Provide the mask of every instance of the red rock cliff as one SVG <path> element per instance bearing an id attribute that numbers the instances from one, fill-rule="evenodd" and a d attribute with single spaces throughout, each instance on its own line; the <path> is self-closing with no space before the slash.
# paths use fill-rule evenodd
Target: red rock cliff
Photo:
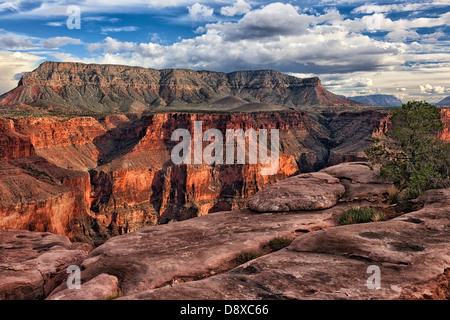
<path id="1" fill-rule="evenodd" d="M 150 224 L 163 223 L 173 219 L 180 220 L 217 211 L 229 210 L 245 206 L 246 199 L 257 191 L 274 182 L 300 172 L 314 171 L 331 164 L 362 159 L 364 149 L 369 145 L 372 133 L 381 133 L 388 128 L 386 114 L 371 110 L 362 112 L 348 112 L 326 113 L 315 119 L 300 112 L 221 114 L 160 113 L 139 118 L 129 118 L 124 115 L 116 115 L 97 120 L 89 117 L 68 119 L 40 118 L 10 120 L 0 119 L 0 140 L 2 197 L 0 201 L 0 228 L 25 229 L 56 232 L 76 239 L 102 241 L 112 234 L 126 233 Z M 280 171 L 274 176 L 261 176 L 261 165 L 173 165 L 169 154 L 177 142 L 170 141 L 172 132 L 180 127 L 192 131 L 194 121 L 202 121 L 203 131 L 215 127 L 224 133 L 226 129 L 280 129 Z M 450 117 L 447 109 L 442 109 L 443 121 L 448 123 L 442 137 L 448 140 L 448 126 Z"/>
<path id="2" fill-rule="evenodd" d="M 441 139 L 445 141 L 450 141 L 450 108 L 442 108 L 441 111 L 441 116 L 442 114 L 441 120 L 444 122 L 445 126 L 445 127 L 441 135 Z"/>

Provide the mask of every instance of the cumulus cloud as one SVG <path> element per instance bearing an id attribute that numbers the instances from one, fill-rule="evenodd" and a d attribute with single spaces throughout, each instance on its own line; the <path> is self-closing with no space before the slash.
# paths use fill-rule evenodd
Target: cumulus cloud
<path id="1" fill-rule="evenodd" d="M 189 7 L 188 8 L 189 14 L 192 20 L 199 20 L 205 18 L 211 17 L 214 13 L 214 9 L 207 6 L 199 3 L 196 3 Z"/>
<path id="2" fill-rule="evenodd" d="M 82 41 L 79 39 L 77 39 L 69 37 L 52 37 L 54 38 L 49 38 L 41 41 L 41 44 L 44 49 L 56 49 L 63 46 L 70 44 L 82 44 Z"/>
<path id="3" fill-rule="evenodd" d="M 420 90 L 422 93 L 431 94 L 441 94 L 446 92 L 445 88 L 441 86 L 434 86 L 430 84 L 426 84 L 424 85 L 420 85 Z"/>
<path id="4" fill-rule="evenodd" d="M 130 42 L 122 42 L 117 40 L 110 37 L 108 37 L 102 42 L 92 43 L 87 45 L 87 48 L 91 53 L 95 51 L 102 51 L 105 53 L 118 53 L 124 51 L 134 51 L 137 47 L 136 43 Z"/>
<path id="5" fill-rule="evenodd" d="M 16 86 L 18 81 L 17 79 L 25 72 L 31 71 L 37 67 L 40 61 L 44 60 L 44 57 L 32 54 L 16 52 L 4 51 L 0 51 L 0 94 L 8 91 L 12 89 Z"/>
<path id="6" fill-rule="evenodd" d="M 446 12 L 435 18 L 426 18 L 404 19 L 393 20 L 390 18 L 386 17 L 384 13 L 375 13 L 371 15 L 365 15 L 361 18 L 349 19 L 343 21 L 339 24 L 351 31 L 356 32 L 368 31 L 371 32 L 386 31 L 388 32 L 386 37 L 388 40 L 400 42 L 410 39 L 416 39 L 420 38 L 419 34 L 415 30 L 419 28 L 432 28 L 450 25 L 450 12 Z"/>
<path id="7" fill-rule="evenodd" d="M 431 4 L 417 3 L 404 3 L 402 4 L 379 5 L 371 4 L 366 4 L 362 6 L 355 8 L 351 13 L 360 13 L 365 14 L 380 13 L 397 12 L 414 11 L 425 7 L 423 6 L 428 6 Z"/>
<path id="8" fill-rule="evenodd" d="M 11 33 L 6 33 L 8 34 L 0 35 L 0 49 L 13 50 L 26 50 L 36 48 L 36 46 L 32 41 L 30 38 L 21 36 Z"/>
<path id="9" fill-rule="evenodd" d="M 373 86 L 373 80 L 370 78 L 365 78 L 361 79 L 354 84 L 355 87 L 369 87 Z"/>
<path id="10" fill-rule="evenodd" d="M 262 38 L 300 34 L 306 33 L 308 29 L 315 19 L 314 16 L 299 13 L 295 7 L 290 4 L 276 3 L 272 3 L 260 9 L 254 10 L 248 13 L 237 23 L 220 23 L 207 25 L 207 29 L 214 29 L 219 31 L 225 36 L 227 40 L 236 40 Z"/>
<path id="11" fill-rule="evenodd" d="M 225 16 L 233 16 L 245 14 L 251 10 L 251 5 L 244 0 L 238 0 L 231 6 L 226 6 L 221 8 L 221 14 Z"/>
<path id="12" fill-rule="evenodd" d="M 418 10 L 430 9 L 431 7 L 448 6 L 448 1 L 444 0 L 437 0 L 430 2 L 412 3 L 408 2 L 397 4 L 380 5 L 374 4 L 366 4 L 358 7 L 353 10 L 352 13 L 368 14 L 377 13 L 405 12 L 417 11 Z"/>
<path id="13" fill-rule="evenodd" d="M 207 24 L 201 31 L 201 35 L 167 45 L 159 43 L 140 43 L 124 42 L 108 37 L 102 42 L 89 44 L 87 48 L 91 52 L 103 51 L 110 61 L 115 59 L 119 62 L 128 57 L 129 63 L 156 68 L 187 68 L 226 71 L 241 69 L 277 69 L 285 72 L 318 74 L 331 71 L 339 73 L 380 70 L 401 65 L 404 61 L 405 45 L 389 43 L 373 39 L 367 36 L 352 32 L 342 24 L 342 18 L 337 10 L 331 10 L 321 15 L 317 14 L 312 15 L 300 14 L 297 8 L 289 4 L 274 3 L 248 13 L 237 22 Z M 355 85 L 362 87 L 371 86 L 371 80 L 363 77 Z M 96 60 L 101 61 L 100 55 Z"/>

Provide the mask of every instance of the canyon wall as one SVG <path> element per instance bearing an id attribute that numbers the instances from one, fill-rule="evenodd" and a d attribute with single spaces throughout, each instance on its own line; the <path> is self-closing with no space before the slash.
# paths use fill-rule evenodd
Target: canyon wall
<path id="1" fill-rule="evenodd" d="M 111 236 L 130 232 L 148 225 L 166 223 L 172 220 L 182 220 L 219 211 L 225 211 L 243 208 L 251 195 L 270 184 L 298 173 L 316 171 L 324 167 L 343 162 L 364 160 L 364 151 L 371 143 L 372 134 L 385 132 L 388 126 L 387 113 L 371 110 L 356 112 L 325 112 L 319 116 L 311 116 L 301 112 L 256 113 L 228 114 L 162 113 L 139 117 L 122 115 L 113 115 L 99 119 L 89 117 L 65 119 L 53 118 L 0 119 L 0 178 L 2 193 L 0 199 L 0 229 L 24 229 L 38 231 L 49 231 L 68 236 L 76 240 L 99 243 Z M 178 141 L 171 141 L 172 131 L 183 127 L 192 133 L 194 121 L 202 121 L 203 132 L 214 127 L 225 135 L 226 129 L 280 129 L 280 164 L 278 174 L 271 176 L 261 175 L 261 164 L 248 164 L 184 165 L 174 165 L 171 160 L 171 151 Z M 449 109 L 442 109 L 442 118 L 447 126 L 441 137 L 448 142 Z M 204 147 L 211 142 L 202 142 Z"/>
<path id="2" fill-rule="evenodd" d="M 379 125 L 375 119 L 381 119 L 385 115 L 373 113 L 341 116 L 325 115 L 315 119 L 302 112 L 279 112 L 273 113 L 210 114 L 186 113 L 159 113 L 140 117 L 120 115 L 113 115 L 98 119 L 87 117 L 66 119 L 62 118 L 28 118 L 11 120 L 1 119 L 0 152 L 2 156 L 2 181 L 5 192 L 0 202 L 1 228 L 22 229 L 53 232 L 65 235 L 77 240 L 100 243 L 110 236 L 130 232 L 147 225 L 186 219 L 214 212 L 238 209 L 245 206 L 246 199 L 265 186 L 300 172 L 316 171 L 328 165 L 330 161 L 338 162 L 356 158 L 352 148 L 346 148 L 344 139 L 332 140 L 339 136 L 334 120 L 342 122 L 344 117 L 356 130 L 358 121 L 364 123 L 363 134 L 368 135 L 363 141 L 370 140 L 371 132 Z M 218 129 L 225 135 L 226 129 L 268 129 L 278 129 L 280 133 L 280 162 L 278 174 L 271 176 L 261 175 L 262 164 L 248 164 L 248 144 L 246 149 L 247 159 L 246 164 L 190 165 L 174 165 L 171 160 L 171 151 L 178 141 L 171 141 L 172 132 L 180 127 L 192 132 L 194 121 L 202 121 L 203 131 L 213 128 Z M 360 152 L 363 145 L 353 146 Z M 203 148 L 211 142 L 205 141 Z"/>

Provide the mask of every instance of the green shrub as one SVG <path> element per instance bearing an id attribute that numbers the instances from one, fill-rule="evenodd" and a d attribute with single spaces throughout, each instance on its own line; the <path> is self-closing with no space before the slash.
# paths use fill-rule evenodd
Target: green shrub
<path id="1" fill-rule="evenodd" d="M 257 258 L 263 255 L 262 254 L 260 251 L 252 250 L 247 250 L 249 251 L 244 251 L 239 254 L 236 260 L 240 264 L 242 264 Z"/>
<path id="2" fill-rule="evenodd" d="M 372 208 L 365 208 L 355 207 L 342 213 L 339 220 L 339 224 L 342 225 L 354 224 L 380 221 L 384 219 L 384 213 L 379 212 Z"/>
<path id="3" fill-rule="evenodd" d="M 54 182 L 51 176 L 49 175 L 45 172 L 29 166 L 24 166 L 22 168 L 33 176 L 38 179 L 45 180 L 47 180 L 51 182 Z"/>
<path id="4" fill-rule="evenodd" d="M 429 189 L 446 188 L 450 187 L 450 143 L 442 141 L 439 137 L 445 126 L 441 119 L 441 113 L 440 109 L 425 102 L 411 101 L 399 108 L 395 108 L 390 114 L 390 127 L 385 134 L 373 138 L 374 145 L 365 151 L 371 165 L 381 164 L 380 175 L 384 178 L 393 182 L 398 191 L 393 200 L 399 195 L 403 198 L 413 199 L 419 196 Z"/>
<path id="5" fill-rule="evenodd" d="M 277 237 L 273 239 L 272 239 L 269 243 L 270 248 L 274 251 L 277 251 L 282 249 L 290 245 L 291 241 L 292 240 L 285 238 L 281 237 Z"/>

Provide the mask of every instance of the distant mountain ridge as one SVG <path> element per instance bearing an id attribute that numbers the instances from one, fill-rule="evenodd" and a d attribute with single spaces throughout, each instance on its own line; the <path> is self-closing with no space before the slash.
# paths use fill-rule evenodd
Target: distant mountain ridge
<path id="1" fill-rule="evenodd" d="M 271 70 L 243 71 L 228 73 L 179 69 L 170 69 L 160 70 L 126 66 L 52 62 L 44 62 L 36 70 L 24 74 L 16 88 L 0 97 L 0 108 L 22 107 L 49 108 L 74 111 L 127 112 L 140 111 L 157 108 L 184 108 L 188 106 L 200 106 L 204 108 L 226 110 L 227 105 L 222 103 L 214 104 L 224 98 L 235 97 L 244 102 L 253 104 L 243 109 L 264 108 L 268 106 L 270 110 L 281 108 L 294 108 L 300 106 L 322 105 L 327 106 L 342 106 L 359 105 L 352 100 L 340 97 L 323 88 L 318 77 L 302 79 Z M 238 111 L 243 104 L 239 102 Z"/>
<path id="2" fill-rule="evenodd" d="M 438 106 L 450 106 L 450 96 L 449 96 L 445 98 L 439 102 L 434 105 Z"/>
<path id="3" fill-rule="evenodd" d="M 401 100 L 396 97 L 392 95 L 376 94 L 377 95 L 358 96 L 352 97 L 348 97 L 348 98 L 361 103 L 377 106 L 396 107 L 400 107 L 403 103 Z"/>

